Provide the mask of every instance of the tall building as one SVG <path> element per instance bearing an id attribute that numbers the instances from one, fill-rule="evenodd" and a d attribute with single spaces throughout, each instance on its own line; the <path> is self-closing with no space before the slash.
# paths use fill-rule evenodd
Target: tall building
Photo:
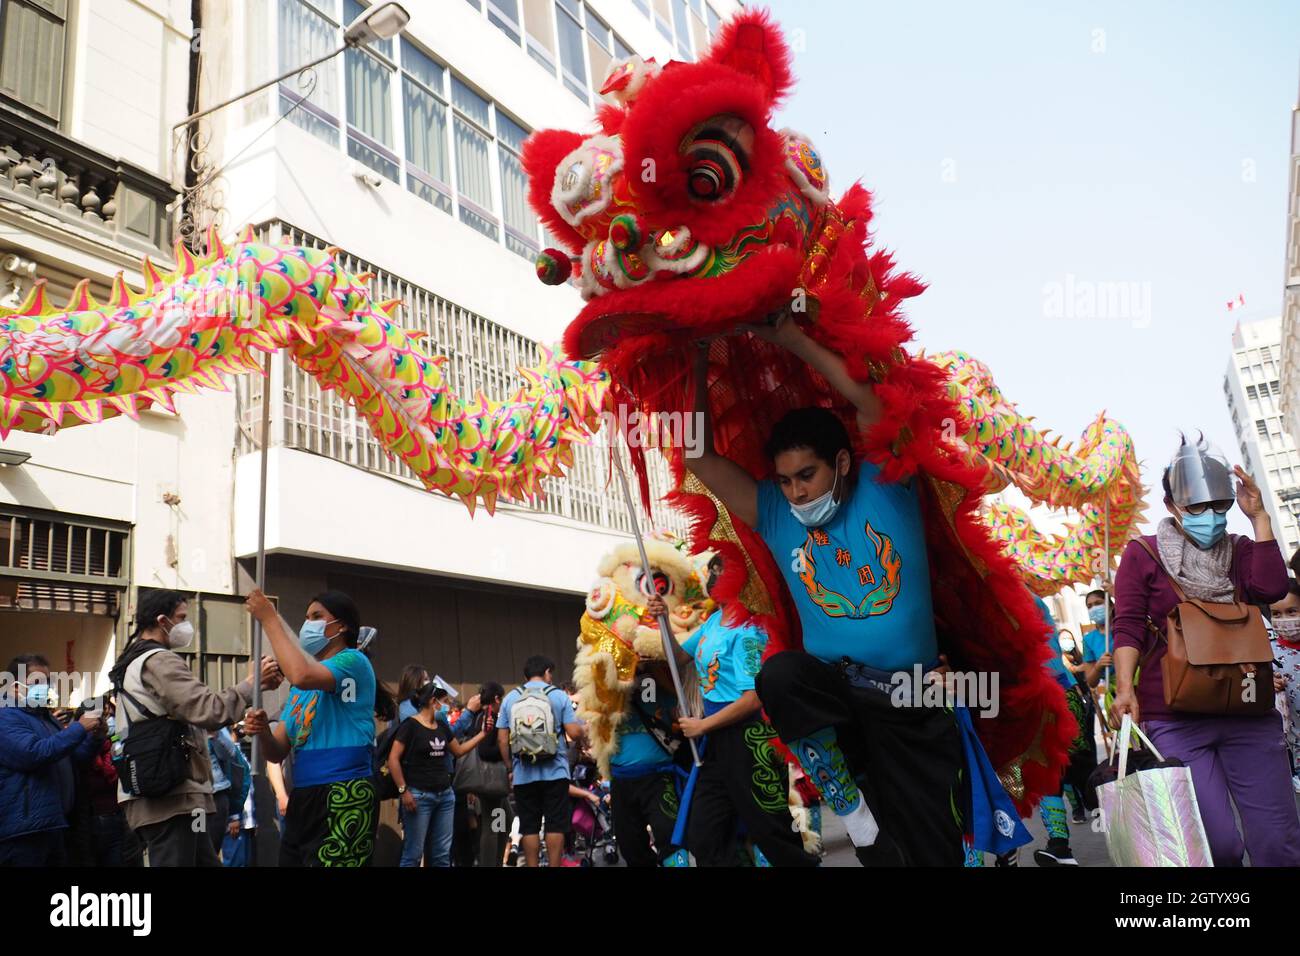
<path id="1" fill-rule="evenodd" d="M 1262 491 L 1279 541 L 1287 558 L 1300 546 L 1300 454 L 1283 420 L 1281 406 L 1283 392 L 1280 365 L 1282 318 L 1240 324 L 1233 334 L 1234 352 L 1225 376 L 1224 390 L 1242 458 L 1242 466 L 1254 476 Z"/>
<path id="2" fill-rule="evenodd" d="M 0 264 L 15 270 L 0 277 L 16 302 L 39 276 L 65 296 L 77 276 L 89 276 L 101 297 L 120 268 L 138 288 L 140 254 L 167 263 L 174 234 L 197 241 L 210 221 L 228 237 L 245 224 L 267 239 L 339 247 L 350 268 L 375 273 L 372 291 L 403 302 L 398 319 L 442 355 L 457 395 L 507 396 L 541 344 L 552 344 L 582 305 L 575 287 L 545 287 L 534 277 L 533 256 L 550 243 L 528 206 L 519 150 L 529 131 L 540 127 L 587 128 L 609 63 L 634 53 L 660 61 L 696 57 L 739 4 L 730 0 L 405 0 L 412 18 L 402 36 L 344 52 L 297 76 L 296 68 L 341 49 L 344 28 L 370 5 L 351 0 L 6 0 L 0 7 L 0 147 Z M 0 656 L 35 648 L 60 665 L 100 671 L 122 642 L 140 591 L 167 586 L 193 594 L 199 611 L 194 667 L 217 687 L 241 676 L 251 648 L 241 597 L 251 584 L 257 543 L 260 418 L 264 395 L 270 395 L 266 589 L 295 624 L 313 594 L 332 587 L 350 592 L 380 634 L 373 647 L 379 677 L 394 683 L 403 665 L 418 661 L 454 681 L 515 680 L 527 654 L 546 651 L 568 672 L 585 594 L 599 557 L 631 531 L 601 446 L 583 447 L 567 479 L 547 481 L 547 499 L 536 506 L 502 505 L 494 518 L 423 490 L 402 465 L 387 459 L 361 418 L 282 355 L 275 356 L 268 389 L 256 375 L 233 379 L 230 392 L 179 397 L 176 415 L 158 411 L 43 435 L 13 435 L 2 446 L 22 463 L 0 468 Z M 291 77 L 172 133 L 186 115 L 218 104 L 285 73 Z M 656 509 L 652 523 L 672 529 L 675 519 Z"/>
<path id="3" fill-rule="evenodd" d="M 1286 221 L 1286 244 L 1282 326 L 1282 407 L 1288 423 L 1287 430 L 1293 435 L 1300 435 L 1300 97 L 1292 112 L 1292 133 L 1287 216 Z"/>
<path id="4" fill-rule="evenodd" d="M 169 127 L 186 114 L 192 24 L 189 4 L 165 0 L 5 0 L 0 12 L 0 305 L 16 308 L 42 279 L 52 305 L 67 301 L 79 277 L 91 278 L 90 292 L 104 301 L 116 272 L 139 289 L 141 257 L 148 255 L 163 266 L 172 258 L 170 213 L 180 180 L 170 172 Z M 218 487 L 232 475 L 230 458 L 195 456 L 196 436 L 229 436 L 235 407 L 228 395 L 209 400 L 185 400 L 179 417 L 148 412 L 138 424 L 125 418 L 67 430 L 53 437 L 14 434 L 0 444 L 0 669 L 18 652 L 41 652 L 57 671 L 90 672 L 89 687 L 70 686 L 72 702 L 91 689 L 107 689 L 103 672 L 120 644 L 137 588 L 176 584 L 192 591 L 231 595 L 233 582 L 229 560 L 229 492 L 222 507 Z M 201 568 L 181 555 L 198 547 L 208 556 Z M 165 497 L 183 489 L 184 503 L 169 507 Z"/>

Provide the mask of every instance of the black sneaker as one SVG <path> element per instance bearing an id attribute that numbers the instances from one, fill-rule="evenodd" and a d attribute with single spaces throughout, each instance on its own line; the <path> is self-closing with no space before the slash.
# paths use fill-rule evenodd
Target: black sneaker
<path id="1" fill-rule="evenodd" d="M 1068 841 L 1059 838 L 1049 839 L 1046 849 L 1041 849 L 1034 852 L 1035 863 L 1040 867 L 1067 866 L 1078 866 L 1077 862 L 1073 856 Z"/>
<path id="2" fill-rule="evenodd" d="M 1009 867 L 1014 868 L 1018 868 L 1018 848 L 995 857 L 995 867 L 1002 868 Z"/>
<path id="3" fill-rule="evenodd" d="M 1084 808 L 1080 805 L 1076 805 L 1073 810 L 1072 817 L 1072 822 L 1076 824 L 1083 824 L 1087 822 L 1087 818 Z"/>

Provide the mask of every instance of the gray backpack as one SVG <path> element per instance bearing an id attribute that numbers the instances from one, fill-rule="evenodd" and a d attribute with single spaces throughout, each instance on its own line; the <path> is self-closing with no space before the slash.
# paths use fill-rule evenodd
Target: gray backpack
<path id="1" fill-rule="evenodd" d="M 517 690 L 519 697 L 511 707 L 510 716 L 509 737 L 511 754 L 525 763 L 536 764 L 554 759 L 558 751 L 558 737 L 554 714 L 549 695 L 555 688 L 549 685 L 544 688 L 520 686 Z"/>

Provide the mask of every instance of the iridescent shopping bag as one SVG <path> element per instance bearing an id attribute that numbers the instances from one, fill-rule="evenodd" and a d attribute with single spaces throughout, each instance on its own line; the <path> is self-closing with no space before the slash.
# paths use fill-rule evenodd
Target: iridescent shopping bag
<path id="1" fill-rule="evenodd" d="M 1190 768 L 1183 766 L 1156 767 L 1129 774 L 1127 768 L 1131 737 L 1134 732 L 1159 761 L 1165 759 L 1127 714 L 1123 719 L 1117 747 L 1119 763 L 1117 779 L 1098 788 L 1102 824 L 1112 864 L 1125 867 L 1208 867 L 1213 865 L 1208 842 L 1195 794 Z"/>

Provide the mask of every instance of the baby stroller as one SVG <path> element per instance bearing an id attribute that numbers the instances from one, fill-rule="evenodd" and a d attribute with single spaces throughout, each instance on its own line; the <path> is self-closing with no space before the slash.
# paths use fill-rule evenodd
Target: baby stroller
<path id="1" fill-rule="evenodd" d="M 609 803 L 609 792 L 607 784 L 599 780 L 595 764 L 584 761 L 575 765 L 572 777 L 573 785 L 599 796 L 600 800 L 596 806 L 584 799 L 575 799 L 566 854 L 572 865 L 587 867 L 593 866 L 593 856 L 598 849 L 602 851 L 605 865 L 617 864 L 619 856 L 613 830 L 612 813 Z"/>

